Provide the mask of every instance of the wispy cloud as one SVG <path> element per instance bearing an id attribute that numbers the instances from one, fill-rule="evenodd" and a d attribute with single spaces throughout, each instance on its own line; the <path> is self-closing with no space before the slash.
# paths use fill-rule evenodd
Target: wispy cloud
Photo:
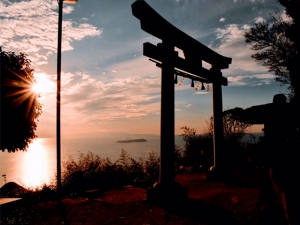
<path id="1" fill-rule="evenodd" d="M 264 0 L 250 0 L 251 3 L 258 2 L 264 3 Z"/>
<path id="2" fill-rule="evenodd" d="M 257 74 L 266 72 L 266 68 L 258 65 L 250 56 L 255 52 L 250 49 L 250 45 L 246 44 L 244 34 L 246 31 L 250 29 L 250 25 L 246 24 L 242 25 L 234 24 L 228 24 L 224 29 L 218 28 L 216 30 L 216 35 L 217 39 L 221 41 L 220 45 L 215 48 L 216 51 L 222 55 L 233 58 L 232 63 L 230 66 L 230 75 L 238 75 L 242 73 L 248 73 Z M 225 75 L 229 70 L 224 70 Z"/>
<path id="3" fill-rule="evenodd" d="M 262 66 L 258 65 L 255 61 L 251 56 L 255 52 L 250 49 L 250 45 L 246 44 L 245 40 L 244 33 L 250 29 L 250 25 L 246 24 L 242 25 L 235 24 L 231 24 L 222 29 L 220 28 L 216 29 L 216 33 L 217 39 L 221 41 L 221 43 L 215 50 L 219 53 L 225 56 L 233 58 L 232 63 L 229 67 L 229 70 L 224 70 L 224 75 L 228 77 L 228 81 L 230 82 L 230 85 L 238 86 L 245 85 L 267 85 L 274 81 L 274 75 L 267 73 L 267 68 Z M 261 18 L 256 18 L 256 21 L 263 21 L 263 18 L 259 17 Z"/>
<path id="4" fill-rule="evenodd" d="M 91 130 L 96 124 L 109 123 L 110 121 L 121 122 L 125 119 L 143 118 L 150 115 L 156 115 L 160 113 L 160 76 L 154 75 L 159 72 L 155 66 L 146 60 L 146 65 L 144 59 L 137 59 L 113 66 L 119 71 L 127 64 L 127 70 L 123 70 L 117 78 L 112 79 L 101 76 L 92 76 L 89 74 L 81 72 L 71 73 L 62 73 L 62 101 L 62 119 L 63 123 L 70 127 L 74 124 L 80 125 L 87 127 Z M 55 100 L 55 88 L 51 93 L 47 93 L 47 95 L 41 99 L 41 103 L 44 104 L 43 113 L 40 120 L 44 122 L 44 117 L 55 118 Z M 52 83 L 56 81 L 56 75 L 48 76 Z M 151 66 L 152 70 L 144 70 L 145 67 Z M 132 75 L 134 71 L 141 76 Z M 49 103 L 51 100 L 52 104 Z"/>
<path id="5" fill-rule="evenodd" d="M 257 17 L 255 18 L 254 19 L 255 23 L 259 23 L 266 22 L 266 20 L 262 17 Z"/>
<path id="6" fill-rule="evenodd" d="M 208 92 L 204 91 L 199 91 L 194 93 L 198 95 L 200 94 L 201 95 L 206 94 L 210 94 Z"/>
<path id="7" fill-rule="evenodd" d="M 275 76 L 271 74 L 259 74 L 255 75 L 250 75 L 236 76 L 228 77 L 228 81 L 229 81 L 231 86 L 240 86 L 249 85 L 253 86 L 262 85 L 267 85 L 269 84 L 274 80 Z"/>
<path id="8" fill-rule="evenodd" d="M 159 128 L 159 122 L 161 91 L 161 79 L 160 70 L 146 58 L 142 57 L 111 66 L 119 73 L 113 73 L 108 67 L 108 72 L 103 76 L 102 71 L 99 71 L 99 76 L 90 74 L 83 72 L 62 73 L 62 90 L 61 94 L 62 120 L 64 132 L 69 134 L 76 133 L 75 125 L 91 132 L 95 132 L 99 127 L 109 130 L 112 124 L 121 123 L 119 124 L 130 123 L 127 121 L 147 121 L 147 118 L 157 118 L 157 123 L 155 127 Z M 55 124 L 55 88 L 51 92 L 41 98 L 41 103 L 44 104 L 43 113 L 40 119 L 42 123 L 47 123 L 50 117 Z M 185 111 L 194 106 L 186 101 L 176 102 L 175 112 Z M 186 82 L 186 84 L 180 87 L 174 86 L 179 91 L 184 91 L 187 89 L 191 89 L 190 82 Z M 54 83 L 56 82 L 56 75 L 48 75 L 49 79 Z M 41 124 L 40 131 L 46 127 Z M 121 126 L 120 129 L 125 129 Z"/>
<path id="9" fill-rule="evenodd" d="M 47 64 L 47 59 L 57 48 L 57 28 L 58 15 L 57 11 L 58 5 L 56 1 L 46 0 L 32 0 L 28 1 L 13 2 L 9 1 L 0 2 L 0 45 L 3 46 L 3 50 L 9 51 L 11 48 L 15 51 L 21 51 L 31 55 L 30 56 L 34 66 L 37 67 L 38 65 Z M 73 21 L 63 21 L 63 30 L 62 51 L 73 50 L 72 42 L 81 40 L 86 37 L 91 36 L 99 36 L 103 31 L 87 23 L 77 23 Z M 71 6 L 66 6 L 63 10 L 64 14 L 69 14 L 75 9 Z"/>

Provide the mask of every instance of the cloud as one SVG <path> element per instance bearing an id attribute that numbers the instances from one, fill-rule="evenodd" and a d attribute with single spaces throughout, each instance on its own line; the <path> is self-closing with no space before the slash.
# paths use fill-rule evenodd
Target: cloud
<path id="1" fill-rule="evenodd" d="M 270 83 L 274 80 L 275 76 L 271 74 L 258 74 L 256 75 L 252 75 L 234 76 L 228 77 L 228 80 L 231 86 L 242 86 L 249 85 L 253 86 L 264 85 L 272 84 Z"/>
<path id="2" fill-rule="evenodd" d="M 150 114 L 156 114 L 159 110 L 159 106 L 158 101 L 160 97 L 159 89 L 160 85 L 160 78 L 145 78 L 133 76 L 132 77 L 116 79 L 111 82 L 104 82 L 94 78 L 86 74 L 77 72 L 79 73 L 66 75 L 67 80 L 63 84 L 62 103 L 67 110 L 73 112 L 72 115 L 84 114 L 87 122 L 98 120 L 99 121 L 109 121 L 128 118 L 144 117 Z"/>
<path id="3" fill-rule="evenodd" d="M 261 17 L 258 17 L 254 18 L 255 23 L 260 23 L 265 22 L 267 21 L 263 18 Z"/>
<path id="4" fill-rule="evenodd" d="M 254 51 L 250 49 L 250 45 L 248 45 L 245 41 L 244 33 L 250 29 L 250 25 L 246 24 L 242 25 L 234 24 L 230 24 L 223 28 L 218 28 L 215 30 L 216 34 L 216 39 L 220 41 L 220 44 L 214 48 L 215 51 L 224 56 L 232 58 L 232 64 L 229 65 L 229 69 L 223 70 L 225 74 L 230 72 L 230 75 L 238 75 L 242 73 L 263 73 L 266 69 L 263 67 L 258 65 L 251 57 L 252 54 L 254 54 Z"/>
<path id="5" fill-rule="evenodd" d="M 117 122 L 121 122 L 125 119 L 129 119 L 142 118 L 151 115 L 157 115 L 160 111 L 160 76 L 156 76 L 157 72 L 157 68 L 151 63 L 143 58 L 137 59 L 113 66 L 116 70 L 121 71 L 117 78 L 106 77 L 102 75 L 93 77 L 89 74 L 81 72 L 69 73 L 62 72 L 62 90 L 61 95 L 62 119 L 67 127 L 73 124 L 80 124 L 83 126 L 93 126 L 100 123 L 107 123 L 111 121 Z M 52 89 L 52 92 L 42 97 L 41 102 L 44 106 L 41 121 L 45 118 L 54 118 L 55 109 L 55 89 Z M 56 75 L 47 75 L 52 84 L 56 82 Z M 141 76 L 132 75 L 134 71 Z M 127 70 L 123 69 L 127 66 Z"/>
<path id="6" fill-rule="evenodd" d="M 225 21 L 225 18 L 219 18 L 221 19 L 218 21 L 223 22 Z"/>
<path id="7" fill-rule="evenodd" d="M 283 10 L 280 14 L 280 15 L 283 19 L 285 21 L 289 22 L 293 22 L 293 21 L 292 17 L 287 16 L 286 11 L 287 10 Z"/>
<path id="8" fill-rule="evenodd" d="M 257 0 L 257 2 L 265 3 L 264 2 L 264 0 Z M 252 3 L 256 2 L 256 0 L 250 0 L 251 4 Z"/>
<path id="9" fill-rule="evenodd" d="M 1 35 L 0 40 L 0 45 L 3 46 L 3 50 L 12 51 L 10 50 L 29 53 L 34 67 L 43 64 L 47 64 L 47 58 L 53 53 L 57 51 L 57 37 L 58 29 L 57 25 L 58 15 L 57 11 L 58 5 L 56 1 L 48 0 L 31 0 L 29 1 L 13 2 L 7 1 L 0 3 L 0 31 Z M 73 49 L 72 44 L 73 41 L 79 41 L 86 37 L 90 37 L 99 36 L 103 31 L 87 23 L 77 23 L 73 21 L 63 21 L 62 32 L 63 32 L 62 51 L 68 51 Z M 69 14 L 75 9 L 71 6 L 66 6 L 63 10 L 64 14 Z"/>
<path id="10" fill-rule="evenodd" d="M 138 121 L 145 124 L 153 121 L 157 121 L 157 125 L 151 124 L 156 133 L 159 126 L 159 121 L 161 93 L 161 80 L 160 69 L 158 68 L 145 57 L 141 57 L 113 65 L 107 71 L 104 76 L 100 70 L 98 75 L 92 74 L 85 72 L 62 72 L 61 111 L 63 132 L 69 135 L 78 132 L 78 126 L 83 131 L 93 132 L 100 128 L 112 131 L 116 128 L 115 124 L 124 124 L 124 126 L 117 125 L 118 129 L 124 131 L 125 123 L 128 129 L 137 129 Z M 39 132 L 43 134 L 48 127 L 42 124 L 48 123 L 51 118 L 53 124 L 55 124 L 55 103 L 56 89 L 54 88 L 51 93 L 41 97 L 41 102 L 44 106 L 40 121 Z M 180 103 L 176 102 L 175 112 L 185 111 L 194 106 L 182 100 Z M 56 75 L 47 75 L 52 82 L 56 84 Z M 186 88 L 190 89 L 190 82 L 187 81 Z M 178 91 L 184 91 L 186 86 L 182 86 Z M 111 72 L 113 67 L 118 73 Z"/>
<path id="11" fill-rule="evenodd" d="M 272 74 L 267 72 L 267 68 L 257 64 L 253 58 L 250 56 L 255 53 L 254 51 L 249 48 L 252 47 L 245 42 L 244 33 L 250 29 L 250 25 L 246 24 L 242 25 L 235 24 L 231 24 L 222 29 L 220 28 L 216 29 L 216 35 L 217 39 L 221 42 L 219 46 L 215 48 L 215 51 L 225 56 L 232 58 L 232 64 L 229 65 L 229 69 L 222 70 L 224 76 L 228 78 L 229 86 L 243 86 L 248 85 L 252 86 L 263 85 L 268 85 L 275 81 L 274 80 L 275 76 Z"/>
<path id="12" fill-rule="evenodd" d="M 239 28 L 237 24 L 229 24 L 225 29 L 217 28 L 216 31 L 217 35 L 217 39 L 223 39 L 225 43 L 226 42 L 228 43 L 234 41 L 238 41 L 243 37 L 244 29 Z"/>
<path id="13" fill-rule="evenodd" d="M 197 92 L 194 93 L 196 94 L 200 94 L 200 95 L 204 94 L 208 94 L 208 92 L 204 91 L 199 92 L 201 91 Z"/>

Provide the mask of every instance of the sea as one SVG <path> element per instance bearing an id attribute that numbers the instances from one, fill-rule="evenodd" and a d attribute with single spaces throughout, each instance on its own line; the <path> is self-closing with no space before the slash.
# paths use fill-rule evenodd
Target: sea
<path id="1" fill-rule="evenodd" d="M 31 188 L 39 187 L 44 184 L 50 184 L 51 182 L 55 182 L 56 166 L 56 138 L 36 138 L 26 151 L 20 151 L 12 153 L 4 152 L 0 152 L 0 175 L 0 188 L 7 182 L 16 182 L 24 187 Z M 147 142 L 116 143 L 120 139 L 116 136 L 109 136 L 94 138 L 62 138 L 61 143 L 61 161 L 65 162 L 71 157 L 76 160 L 81 153 L 86 154 L 90 152 L 103 158 L 108 158 L 114 163 L 119 157 L 122 149 L 126 150 L 130 157 L 137 159 L 141 158 L 146 159 L 151 151 L 153 151 L 159 154 L 160 148 L 160 135 L 137 135 L 127 135 L 122 138 L 124 140 L 139 138 L 147 139 Z M 183 147 L 184 143 L 181 136 L 175 135 L 175 144 Z"/>

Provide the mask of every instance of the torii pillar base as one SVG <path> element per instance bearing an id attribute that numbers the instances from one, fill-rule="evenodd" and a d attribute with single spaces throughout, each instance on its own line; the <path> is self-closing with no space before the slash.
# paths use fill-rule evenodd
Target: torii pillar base
<path id="1" fill-rule="evenodd" d="M 147 202 L 151 203 L 152 204 L 166 206 L 171 205 L 175 205 L 179 203 L 181 203 L 187 200 L 188 198 L 188 191 L 187 187 L 182 187 L 179 183 L 175 182 L 173 184 L 165 185 L 160 184 L 162 183 L 156 182 L 153 187 L 147 189 Z"/>
<path id="2" fill-rule="evenodd" d="M 233 177 L 231 172 L 228 169 L 228 167 L 223 167 L 219 166 L 221 167 L 211 167 L 206 173 L 206 179 L 208 180 L 217 181 L 226 182 L 232 180 Z"/>

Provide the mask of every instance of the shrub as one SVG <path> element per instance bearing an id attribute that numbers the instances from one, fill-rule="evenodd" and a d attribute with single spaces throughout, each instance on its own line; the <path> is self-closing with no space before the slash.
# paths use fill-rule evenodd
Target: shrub
<path id="1" fill-rule="evenodd" d="M 192 171 L 197 171 L 205 169 L 205 170 L 209 168 L 209 167 L 213 165 L 213 140 L 207 135 L 201 135 L 196 134 L 196 130 L 193 128 L 185 127 L 180 128 L 184 130 L 182 135 L 183 139 L 185 142 L 183 154 L 183 158 L 182 160 L 185 167 L 192 167 Z"/>
<path id="2" fill-rule="evenodd" d="M 150 151 L 148 157 L 146 161 L 144 161 L 144 171 L 146 174 L 146 178 L 151 179 L 158 179 L 159 173 L 159 166 L 160 160 L 156 153 L 154 151 Z"/>
<path id="3" fill-rule="evenodd" d="M 158 178 L 159 172 L 159 158 L 155 152 L 149 152 L 149 156 L 146 160 L 140 159 L 138 161 L 130 157 L 130 156 L 123 148 L 121 151 L 120 158 L 115 162 L 113 164 L 109 158 L 103 159 L 97 155 L 94 155 L 91 151 L 86 154 L 81 153 L 78 160 L 76 161 L 71 157 L 65 162 L 63 162 L 62 183 L 62 187 L 65 194 L 70 195 L 79 195 L 88 189 L 100 189 L 104 191 L 116 186 L 120 186 L 133 183 L 137 179 L 147 179 L 154 180 Z"/>

